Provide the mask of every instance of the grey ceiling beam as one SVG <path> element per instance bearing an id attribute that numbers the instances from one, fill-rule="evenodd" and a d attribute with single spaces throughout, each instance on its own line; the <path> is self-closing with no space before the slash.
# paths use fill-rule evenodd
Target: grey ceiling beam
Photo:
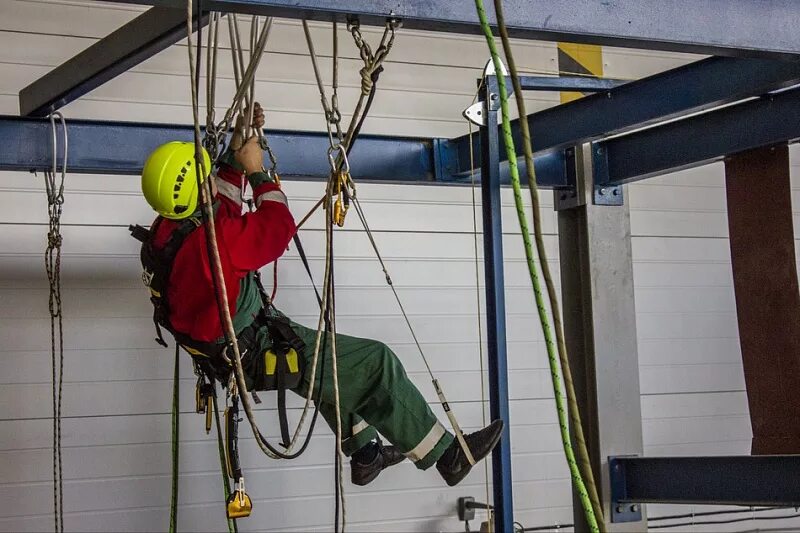
<path id="1" fill-rule="evenodd" d="M 512 37 L 552 41 L 559 41 L 687 52 L 712 55 L 735 55 L 788 57 L 800 54 L 800 10 L 795 0 L 612 0 L 508 0 L 505 5 L 505 18 Z M 407 28 L 456 33 L 479 34 L 480 29 L 474 4 L 467 0 L 286 0 L 203 0 L 203 9 L 275 16 L 298 19 L 343 20 L 346 15 L 357 15 L 363 24 L 382 25 L 387 16 L 400 17 Z M 185 9 L 185 0 L 124 0 L 136 3 Z M 487 6 L 490 18 L 495 18 L 491 6 Z"/>
<path id="2" fill-rule="evenodd" d="M 24 88 L 19 95 L 20 115 L 25 116 L 44 116 L 79 98 L 108 81 L 123 73 L 171 45 L 186 37 L 186 11 L 164 7 L 154 7 L 134 19 Z M 206 24 L 206 16 L 201 23 Z"/>

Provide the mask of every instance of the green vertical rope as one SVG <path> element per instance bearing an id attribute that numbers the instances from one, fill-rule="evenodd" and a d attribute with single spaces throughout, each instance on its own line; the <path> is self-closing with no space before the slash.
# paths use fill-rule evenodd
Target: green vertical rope
<path id="1" fill-rule="evenodd" d="M 169 533 L 175 533 L 177 530 L 178 500 L 179 474 L 179 381 L 180 377 L 179 366 L 179 347 L 176 342 L 174 369 L 172 410 L 171 416 L 172 432 L 172 464 L 171 497 L 169 528 Z"/>
<path id="2" fill-rule="evenodd" d="M 569 436 L 566 410 L 564 405 L 558 359 L 549 321 L 545 307 L 538 274 L 536 269 L 528 225 L 523 203 L 519 174 L 510 123 L 507 92 L 499 55 L 482 0 L 475 0 L 476 8 L 492 59 L 499 87 L 502 119 L 502 128 L 514 195 L 515 204 L 522 235 L 528 269 L 534 291 L 539 316 L 546 344 L 562 442 L 571 477 L 579 497 L 588 524 L 593 533 L 599 533 L 599 529 L 585 484 L 578 468 Z"/>
<path id="3" fill-rule="evenodd" d="M 227 503 L 229 497 L 231 493 L 230 481 L 227 472 L 225 448 L 224 446 L 220 420 L 219 409 L 217 404 L 216 385 L 212 380 L 215 391 L 212 400 L 214 411 L 215 422 L 218 444 L 218 451 L 219 455 L 223 486 L 224 497 L 223 501 Z M 229 533 L 237 533 L 238 529 L 237 524 L 235 519 L 227 519 L 227 524 Z"/>
<path id="4" fill-rule="evenodd" d="M 526 164 L 528 179 L 528 186 L 531 198 L 533 227 L 540 268 L 548 294 L 556 340 L 566 395 L 570 426 L 576 448 L 579 471 L 583 477 L 601 533 L 605 531 L 604 516 L 585 439 L 566 346 L 558 296 L 548 262 L 542 233 L 539 196 L 536 178 L 530 131 L 528 120 L 519 120 L 522 139 L 522 146 Z M 514 91 L 519 117 L 527 117 L 526 106 L 503 13 L 503 0 L 494 0 L 498 28 L 506 58 Z"/>

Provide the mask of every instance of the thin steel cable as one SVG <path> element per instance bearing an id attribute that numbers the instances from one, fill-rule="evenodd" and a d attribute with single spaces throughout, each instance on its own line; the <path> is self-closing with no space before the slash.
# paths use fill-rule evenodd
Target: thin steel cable
<path id="1" fill-rule="evenodd" d="M 68 136 L 65 119 L 60 112 L 54 112 L 49 117 L 52 134 L 52 167 L 44 172 L 48 209 L 49 226 L 47 237 L 47 247 L 45 253 L 45 265 L 49 286 L 49 299 L 48 303 L 50 319 L 52 388 L 53 428 L 53 479 L 54 501 L 54 531 L 63 533 L 63 478 L 61 436 L 61 415 L 63 392 L 64 345 L 63 328 L 63 315 L 61 291 L 61 250 L 63 239 L 60 231 L 64 200 L 64 184 L 67 170 Z M 56 118 L 60 121 L 63 132 L 63 160 L 60 175 L 57 168 L 57 152 L 58 144 Z"/>
<path id="2" fill-rule="evenodd" d="M 533 157 L 530 129 L 527 120 L 519 120 L 522 137 L 522 146 L 528 174 L 528 185 L 532 206 L 532 218 L 535 241 L 540 267 L 547 291 L 552 315 L 557 347 L 566 394 L 571 428 L 577 449 L 578 466 L 583 477 L 601 533 L 605 530 L 604 516 L 584 435 L 579 406 L 577 401 L 565 339 L 558 296 L 550 269 L 542 232 L 540 204 Z M 498 27 L 514 90 L 519 117 L 527 117 L 526 105 L 504 17 L 502 0 L 494 0 Z"/>
<path id="3" fill-rule="evenodd" d="M 477 207 L 474 148 L 472 143 L 473 135 L 472 121 L 466 120 L 468 127 L 471 191 L 474 259 L 476 299 L 478 342 L 481 391 L 481 404 L 482 426 L 487 426 L 486 401 L 486 395 L 484 379 L 485 372 L 484 363 L 483 337 L 481 313 L 480 280 L 480 271 L 477 216 Z M 489 469 L 488 462 L 484 460 L 485 492 L 486 503 L 491 503 L 489 477 Z M 493 532 L 493 509 L 491 505 L 487 510 L 489 533 Z M 478 96 L 476 92 L 472 102 L 474 104 Z"/>
<path id="4" fill-rule="evenodd" d="M 391 289 L 400 310 L 428 372 L 440 403 L 448 418 L 456 438 L 470 465 L 477 464 L 465 439 L 459 423 L 446 398 L 439 382 L 432 370 L 419 340 L 407 314 L 380 252 L 357 196 L 353 196 L 352 199 L 356 212 L 383 271 L 387 283 Z"/>
<path id="5" fill-rule="evenodd" d="M 588 492 L 576 460 L 570 439 L 566 410 L 563 403 L 558 359 L 552 337 L 549 320 L 542 295 L 539 278 L 534 259 L 528 224 L 522 199 L 519 171 L 516 162 L 516 154 L 510 126 L 510 116 L 504 75 L 497 78 L 501 108 L 503 134 L 517 213 L 521 231 L 526 258 L 526 262 L 533 287 L 540 321 L 546 344 L 563 448 L 569 468 L 572 480 L 585 514 L 587 522 L 592 532 L 600 531 Z M 484 7 L 482 0 L 474 0 L 484 35 L 491 54 L 495 72 L 502 73 L 501 62 Z"/>

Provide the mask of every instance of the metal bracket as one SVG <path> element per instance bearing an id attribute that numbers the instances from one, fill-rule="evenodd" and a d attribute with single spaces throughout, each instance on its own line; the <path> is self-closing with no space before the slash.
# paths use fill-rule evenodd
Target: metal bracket
<path id="1" fill-rule="evenodd" d="M 495 69 L 493 60 L 489 59 L 486 64 L 484 68 L 483 73 L 484 77 L 489 76 L 495 75 L 497 74 Z M 503 76 L 508 76 L 508 71 L 501 58 L 499 61 L 501 68 L 501 72 Z"/>
<path id="2" fill-rule="evenodd" d="M 485 117 L 483 112 L 484 106 L 484 101 L 478 101 L 462 111 L 462 116 L 473 124 L 479 127 L 485 126 L 486 122 Z"/>
<path id="3" fill-rule="evenodd" d="M 585 204 L 585 196 L 582 185 L 578 185 L 577 174 L 576 148 L 571 147 L 564 150 L 565 158 L 564 165 L 567 187 L 554 190 L 554 210 L 558 211 L 575 208 Z"/>
<path id="4" fill-rule="evenodd" d="M 480 127 L 487 125 L 484 111 L 486 102 L 482 100 L 479 100 L 471 105 L 462 112 L 462 116 L 468 120 L 473 124 Z M 486 78 L 492 76 L 496 76 L 496 71 L 494 67 L 494 63 L 490 58 L 487 62 L 483 70 L 483 79 L 477 81 L 484 84 Z M 489 90 L 488 94 L 491 110 L 496 110 L 499 103 L 499 96 L 495 91 Z M 503 77 L 509 75 L 501 59 L 500 63 Z"/>
<path id="5" fill-rule="evenodd" d="M 595 143 L 591 144 L 593 176 L 593 205 L 619 206 L 624 204 L 623 189 L 621 185 L 614 186 L 610 185 L 604 185 L 610 182 L 607 153 L 603 146 Z"/>
<path id="6" fill-rule="evenodd" d="M 615 523 L 634 522 L 642 520 L 642 516 L 641 505 L 637 503 L 624 503 L 626 486 L 625 475 L 625 465 L 614 457 L 609 457 L 610 482 L 611 490 L 611 522 Z"/>

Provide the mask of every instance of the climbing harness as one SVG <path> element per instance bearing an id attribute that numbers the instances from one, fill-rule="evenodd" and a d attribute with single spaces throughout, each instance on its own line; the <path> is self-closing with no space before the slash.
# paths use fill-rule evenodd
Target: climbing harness
<path id="1" fill-rule="evenodd" d="M 63 239 L 61 233 L 61 219 L 64 201 L 64 183 L 67 170 L 68 137 L 65 119 L 60 112 L 54 112 L 49 117 L 52 134 L 52 167 L 44 172 L 49 222 L 45 255 L 45 265 L 49 286 L 49 304 L 51 347 L 53 434 L 54 528 L 56 532 L 63 532 L 63 493 L 61 435 L 61 417 L 63 385 L 64 348 L 62 300 L 61 295 L 61 251 Z M 58 141 L 56 119 L 60 122 L 63 133 L 63 158 L 60 174 L 57 168 L 57 155 Z"/>
<path id="2" fill-rule="evenodd" d="M 580 499 L 588 525 L 593 532 L 600 532 L 598 522 L 602 523 L 595 514 L 590 497 L 575 458 L 570 439 L 566 412 L 563 402 L 557 356 L 543 299 L 538 275 L 533 256 L 529 230 L 522 200 L 520 181 L 513 138 L 511 132 L 505 77 L 501 75 L 497 77 L 502 118 L 502 127 L 514 196 L 529 272 L 533 287 L 540 319 L 546 344 L 563 447 L 573 483 Z M 485 38 L 491 54 L 495 72 L 502 72 L 502 65 L 482 0 L 475 0 L 475 4 Z M 503 26 L 502 13 L 502 4 L 500 0 L 494 3 L 498 12 L 498 24 Z M 500 31 L 504 41 L 505 52 L 508 56 L 511 52 L 506 31 Z M 512 79 L 517 73 L 512 69 Z M 522 100 L 521 93 L 516 100 Z"/>

